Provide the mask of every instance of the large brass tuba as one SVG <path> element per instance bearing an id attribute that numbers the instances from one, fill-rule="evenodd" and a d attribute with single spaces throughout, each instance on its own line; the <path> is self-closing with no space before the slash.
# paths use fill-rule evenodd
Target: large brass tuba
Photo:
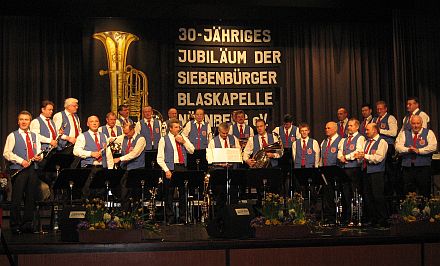
<path id="1" fill-rule="evenodd" d="M 129 104 L 130 116 L 140 118 L 142 107 L 147 106 L 148 104 L 148 80 L 146 75 L 141 71 L 134 68 L 130 65 L 126 65 L 126 60 L 128 49 L 131 43 L 140 39 L 135 35 L 130 33 L 119 31 L 109 31 L 92 34 L 94 38 L 101 41 L 106 49 L 108 65 L 108 70 L 100 70 L 99 73 L 102 76 L 108 74 L 110 81 L 111 109 L 114 113 L 117 113 L 117 107 L 122 104 Z"/>
<path id="2" fill-rule="evenodd" d="M 266 168 L 268 167 L 270 163 L 270 159 L 267 154 L 268 153 L 276 153 L 280 155 L 280 157 L 283 156 L 284 152 L 284 148 L 281 139 L 278 139 L 278 141 L 272 144 L 270 144 L 256 152 L 252 158 L 257 162 L 250 168 Z M 278 134 L 273 133 L 276 135 Z"/>

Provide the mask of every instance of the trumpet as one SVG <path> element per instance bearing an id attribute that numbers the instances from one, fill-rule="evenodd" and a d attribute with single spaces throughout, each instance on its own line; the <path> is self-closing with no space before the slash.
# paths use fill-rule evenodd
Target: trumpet
<path id="1" fill-rule="evenodd" d="M 353 197 L 351 201 L 351 214 L 349 226 L 362 226 L 362 217 L 363 211 L 362 213 L 363 204 L 363 200 L 362 195 L 357 191 L 359 190 L 355 189 Z"/>
<path id="2" fill-rule="evenodd" d="M 211 201 L 209 185 L 210 178 L 210 174 L 208 173 L 207 173 L 204 178 L 204 184 L 203 201 L 201 207 L 202 214 L 201 218 L 201 222 L 203 223 L 207 222 L 210 218 L 211 208 Z"/>

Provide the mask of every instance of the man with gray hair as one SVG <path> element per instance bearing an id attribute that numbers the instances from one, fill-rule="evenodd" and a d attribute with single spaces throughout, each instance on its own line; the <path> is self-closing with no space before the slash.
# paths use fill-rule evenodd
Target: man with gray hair
<path id="1" fill-rule="evenodd" d="M 77 138 L 80 134 L 82 132 L 80 124 L 80 120 L 77 114 L 77 111 L 79 107 L 77 99 L 73 98 L 66 98 L 64 105 L 65 110 L 57 113 L 54 115 L 53 120 L 56 126 L 56 130 L 63 129 L 64 134 L 61 137 L 58 144 L 58 149 L 61 150 L 67 147 L 73 146 L 75 143 Z"/>
<path id="2" fill-rule="evenodd" d="M 413 115 L 410 120 L 411 130 L 404 130 L 399 133 L 396 142 L 396 151 L 402 156 L 402 161 L 404 189 L 404 193 L 415 192 L 426 197 L 429 197 L 431 193 L 431 167 L 432 155 L 437 149 L 437 141 L 434 133 L 430 130 L 423 127 L 423 120 L 421 116 L 417 115 Z"/>

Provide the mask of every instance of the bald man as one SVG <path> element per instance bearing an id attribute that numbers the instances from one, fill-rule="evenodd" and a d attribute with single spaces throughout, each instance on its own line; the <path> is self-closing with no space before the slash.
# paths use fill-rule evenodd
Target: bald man
<path id="1" fill-rule="evenodd" d="M 434 133 L 430 130 L 423 127 L 423 118 L 418 115 L 413 115 L 410 120 L 411 130 L 405 130 L 400 132 L 396 141 L 396 151 L 401 155 L 402 159 L 404 189 L 404 193 L 415 192 L 426 197 L 429 197 L 431 193 L 431 167 L 432 155 L 437 149 L 437 141 Z"/>
<path id="2" fill-rule="evenodd" d="M 85 197 L 89 196 L 90 192 L 89 187 L 91 180 L 97 169 L 102 168 L 113 168 L 113 158 L 110 150 L 107 146 L 107 137 L 103 133 L 98 131 L 100 125 L 99 118 L 94 115 L 88 117 L 87 121 L 88 131 L 84 132 L 77 137 L 73 150 L 73 154 L 81 158 L 80 164 L 82 168 L 92 168 L 92 173 L 88 180 L 84 186 L 83 193 Z"/>
<path id="3" fill-rule="evenodd" d="M 387 221 L 388 216 L 386 208 L 384 189 L 384 182 L 385 164 L 388 147 L 388 143 L 379 134 L 379 129 L 378 125 L 374 123 L 371 123 L 366 126 L 366 132 L 367 140 L 362 151 L 356 154 L 355 153 L 355 158 L 361 160 L 362 166 L 363 193 L 368 216 L 367 219 L 372 225 L 376 225 L 383 226 L 387 225 Z"/>

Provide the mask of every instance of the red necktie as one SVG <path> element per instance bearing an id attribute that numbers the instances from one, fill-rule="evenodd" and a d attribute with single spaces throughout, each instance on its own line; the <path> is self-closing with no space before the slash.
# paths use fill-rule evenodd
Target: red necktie
<path id="1" fill-rule="evenodd" d="M 342 136 L 344 135 L 344 130 L 343 123 L 341 120 L 339 130 L 339 135 Z"/>
<path id="2" fill-rule="evenodd" d="M 79 131 L 75 116 L 73 115 L 75 114 L 71 114 L 73 121 L 75 133 L 75 138 L 77 138 L 79 134 Z"/>
<path id="3" fill-rule="evenodd" d="M 240 125 L 240 138 L 244 138 L 243 125 Z"/>
<path id="4" fill-rule="evenodd" d="M 228 138 L 224 139 L 224 148 L 228 148 L 228 144 L 227 139 Z"/>
<path id="5" fill-rule="evenodd" d="M 261 136 L 262 146 L 263 148 L 267 146 L 268 145 L 266 141 L 264 136 Z"/>
<path id="6" fill-rule="evenodd" d="M 129 124 L 129 121 L 126 117 L 125 119 L 125 123 L 128 124 Z"/>
<path id="7" fill-rule="evenodd" d="M 114 131 L 114 129 L 112 126 L 110 129 L 111 133 L 111 137 L 116 137 L 116 135 Z"/>
<path id="8" fill-rule="evenodd" d="M 201 123 L 198 123 L 198 138 L 197 149 L 200 150 L 201 144 Z"/>
<path id="9" fill-rule="evenodd" d="M 148 126 L 150 133 L 150 137 L 151 143 L 154 143 L 153 130 L 151 126 L 150 119 L 148 122 Z"/>
<path id="10" fill-rule="evenodd" d="M 351 143 L 352 139 L 353 136 L 351 135 L 349 135 L 347 143 L 347 147 L 349 147 Z"/>
<path id="11" fill-rule="evenodd" d="M 131 146 L 131 138 L 129 138 L 128 141 L 126 149 L 125 154 L 128 154 L 130 152 Z"/>
<path id="12" fill-rule="evenodd" d="M 289 143 L 288 139 L 289 141 L 289 136 L 288 131 L 286 128 L 285 135 L 285 141 L 287 146 Z"/>
<path id="13" fill-rule="evenodd" d="M 327 165 L 328 151 L 330 147 L 331 143 L 331 138 L 328 138 L 327 143 L 327 144 L 324 154 L 324 166 L 326 166 Z"/>
<path id="14" fill-rule="evenodd" d="M 181 146 L 181 144 L 176 141 L 175 140 L 177 150 L 178 152 L 179 162 L 180 164 L 184 164 L 184 158 Z"/>
<path id="15" fill-rule="evenodd" d="M 95 142 L 97 149 L 98 153 L 99 151 L 100 153 L 101 147 L 100 143 L 98 139 L 97 132 L 94 133 L 95 138 Z M 98 161 L 102 161 L 102 157 L 100 157 L 99 156 Z"/>
<path id="16" fill-rule="evenodd" d="M 28 161 L 32 159 L 35 155 L 34 156 L 33 146 L 29 135 L 29 131 L 26 131 L 26 141 L 27 151 Z"/>
<path id="17" fill-rule="evenodd" d="M 56 139 L 56 135 L 55 131 L 50 122 L 50 118 L 46 118 L 46 120 L 48 124 L 48 126 L 52 135 L 52 139 L 54 140 Z"/>
<path id="18" fill-rule="evenodd" d="M 381 121 L 382 117 L 380 115 L 376 121 L 376 124 L 379 125 Z"/>
<path id="19" fill-rule="evenodd" d="M 416 148 L 417 146 L 418 134 L 416 133 L 414 133 L 413 142 L 413 147 Z M 414 154 L 411 156 L 411 160 L 414 161 L 415 161 L 416 157 L 416 154 Z"/>
<path id="20" fill-rule="evenodd" d="M 372 143 L 373 143 L 374 139 L 370 139 L 369 143 L 365 150 L 364 149 L 364 154 L 368 154 L 369 151 Z M 367 166 L 367 161 L 364 157 L 363 162 L 363 168 L 364 170 Z"/>
<path id="21" fill-rule="evenodd" d="M 303 143 L 301 155 L 301 166 L 304 167 L 305 167 L 306 161 L 306 142 L 307 141 L 303 140 Z"/>

